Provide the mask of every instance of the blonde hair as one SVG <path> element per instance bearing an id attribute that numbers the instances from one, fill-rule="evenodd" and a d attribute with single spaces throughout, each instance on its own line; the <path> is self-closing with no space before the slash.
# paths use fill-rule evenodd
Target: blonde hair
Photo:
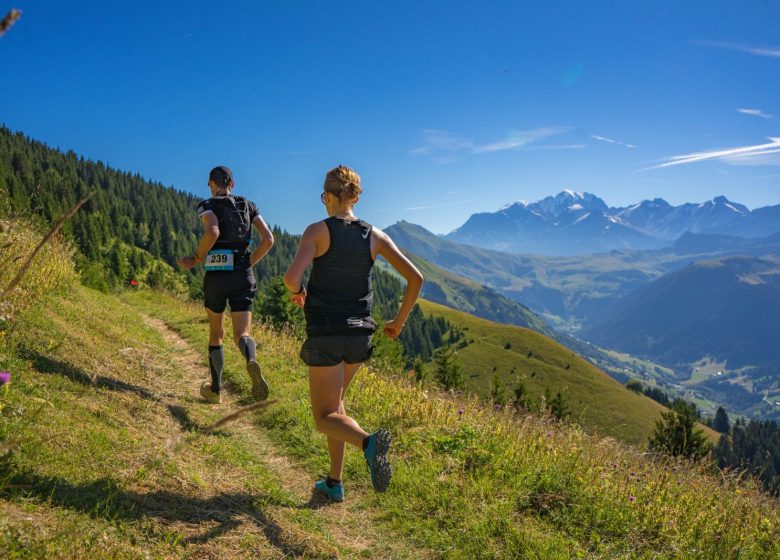
<path id="1" fill-rule="evenodd" d="M 324 184 L 324 191 L 329 192 L 337 196 L 341 202 L 354 199 L 364 191 L 360 185 L 361 180 L 359 175 L 353 170 L 340 164 L 338 167 L 332 169 L 327 172 Z"/>

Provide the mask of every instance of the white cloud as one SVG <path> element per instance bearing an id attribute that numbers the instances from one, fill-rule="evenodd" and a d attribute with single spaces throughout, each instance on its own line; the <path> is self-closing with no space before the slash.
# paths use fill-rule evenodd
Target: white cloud
<path id="1" fill-rule="evenodd" d="M 435 151 L 463 151 L 472 149 L 474 145 L 473 141 L 462 137 L 456 134 L 445 131 L 434 129 L 423 129 L 422 133 L 425 143 L 424 145 L 411 151 L 414 154 L 428 154 Z"/>
<path id="2" fill-rule="evenodd" d="M 529 144 L 569 131 L 571 127 L 547 127 L 539 128 L 527 131 L 521 131 L 510 134 L 505 140 L 481 146 L 475 146 L 471 153 L 486 153 L 499 151 L 519 149 Z"/>
<path id="3" fill-rule="evenodd" d="M 709 160 L 723 160 L 727 163 L 731 164 L 746 165 L 763 165 L 767 164 L 767 156 L 780 153 L 780 138 L 775 138 L 769 137 L 770 143 L 758 145 L 717 150 L 674 156 L 670 158 L 666 162 L 646 169 L 654 169 L 699 162 Z"/>
<path id="4" fill-rule="evenodd" d="M 613 144 L 619 145 L 630 148 L 635 148 L 638 146 L 631 144 L 624 143 L 606 137 L 595 135 L 590 135 L 590 138 L 600 141 Z"/>
<path id="5" fill-rule="evenodd" d="M 735 43 L 701 41 L 696 44 L 707 47 L 719 48 L 723 49 L 739 51 L 757 56 L 780 58 L 780 47 L 753 47 Z"/>
<path id="6" fill-rule="evenodd" d="M 423 129 L 422 133 L 424 141 L 423 145 L 411 151 L 412 154 L 421 155 L 446 152 L 453 153 L 467 153 L 474 154 L 489 153 L 501 151 L 523 149 L 530 145 L 546 139 L 569 131 L 572 127 L 562 126 L 555 127 L 542 127 L 531 130 L 514 132 L 508 135 L 505 139 L 495 142 L 484 144 L 479 144 L 470 139 L 454 133 L 436 129 Z M 582 147 L 579 145 L 558 145 L 555 149 Z M 535 146 L 533 147 L 541 148 L 545 145 Z"/>
<path id="7" fill-rule="evenodd" d="M 743 114 L 745 114 L 760 117 L 766 119 L 772 119 L 773 115 L 768 114 L 759 109 L 739 108 L 738 107 L 737 111 Z"/>

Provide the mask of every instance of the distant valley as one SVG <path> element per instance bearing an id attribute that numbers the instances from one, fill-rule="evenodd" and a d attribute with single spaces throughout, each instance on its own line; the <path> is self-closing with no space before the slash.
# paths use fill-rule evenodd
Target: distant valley
<path id="1" fill-rule="evenodd" d="M 386 229 L 401 247 L 453 273 L 482 283 L 542 315 L 559 333 L 556 338 L 590 358 L 619 380 L 638 375 L 659 384 L 673 394 L 683 394 L 709 408 L 713 402 L 725 404 L 730 410 L 755 417 L 780 419 L 780 348 L 780 235 L 777 230 L 762 238 L 686 232 L 663 248 L 640 250 L 616 250 L 588 255 L 552 256 L 507 253 L 452 241 L 449 236 L 437 236 L 415 224 L 400 222 Z"/>
<path id="2" fill-rule="evenodd" d="M 680 269 L 699 260 L 729 255 L 743 255 L 760 256 L 780 250 L 780 234 L 752 240 L 726 236 L 686 234 L 666 249 L 639 251 L 615 251 L 590 255 L 568 256 L 516 255 L 459 243 L 437 236 L 420 226 L 404 222 L 399 222 L 385 229 L 401 247 L 449 271 L 490 287 L 523 304 L 545 317 L 552 326 L 569 333 L 592 326 L 607 317 L 622 298 L 663 275 Z"/>

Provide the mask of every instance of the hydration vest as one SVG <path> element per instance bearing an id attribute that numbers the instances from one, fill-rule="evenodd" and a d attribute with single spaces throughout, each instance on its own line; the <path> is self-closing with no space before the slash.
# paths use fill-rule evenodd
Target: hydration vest
<path id="1" fill-rule="evenodd" d="M 250 201 L 240 196 L 226 195 L 228 196 L 213 197 L 200 203 L 198 210 L 199 215 L 211 210 L 216 216 L 218 220 L 220 234 L 213 248 L 222 249 L 247 250 L 251 240 L 252 222 L 258 214 L 257 207 Z"/>

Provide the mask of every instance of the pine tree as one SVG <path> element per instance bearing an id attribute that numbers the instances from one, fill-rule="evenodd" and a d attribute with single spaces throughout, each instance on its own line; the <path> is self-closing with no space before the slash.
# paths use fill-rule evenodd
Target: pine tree
<path id="1" fill-rule="evenodd" d="M 496 371 L 493 378 L 491 392 L 491 399 L 494 404 L 501 406 L 505 405 L 507 401 L 506 388 L 501 379 L 498 371 Z"/>
<path id="2" fill-rule="evenodd" d="M 570 411 L 569 406 L 565 398 L 561 392 L 557 390 L 555 397 L 550 400 L 549 405 L 551 414 L 558 420 L 563 420 L 570 415 Z"/>
<path id="3" fill-rule="evenodd" d="M 713 427 L 717 432 L 722 433 L 727 433 L 730 428 L 729 419 L 727 414 L 723 407 L 719 406 L 716 412 L 715 417 L 713 423 Z"/>
<path id="4" fill-rule="evenodd" d="M 413 369 L 415 373 L 415 379 L 418 383 L 426 380 L 427 374 L 424 361 L 421 356 L 417 356 L 413 362 Z"/>
<path id="5" fill-rule="evenodd" d="M 255 304 L 255 309 L 257 314 L 270 320 L 274 327 L 279 328 L 285 325 L 299 326 L 303 324 L 303 315 L 301 309 L 294 305 L 290 300 L 289 293 L 281 276 L 277 276 L 272 279 L 259 300 Z"/>
<path id="6" fill-rule="evenodd" d="M 450 346 L 445 346 L 440 348 L 434 353 L 433 358 L 436 365 L 435 375 L 437 380 L 445 390 L 465 388 L 465 382 L 462 374 L 461 367 L 457 359 L 454 349 Z"/>
<path id="7" fill-rule="evenodd" d="M 530 409 L 530 397 L 528 394 L 524 383 L 520 381 L 520 383 L 514 390 L 513 407 L 518 411 L 525 411 Z"/>
<path id="8" fill-rule="evenodd" d="M 697 419 L 696 412 L 690 404 L 678 398 L 673 404 L 672 409 L 667 412 L 662 413 L 662 419 L 656 421 L 655 430 L 649 442 L 649 449 L 673 456 L 682 456 L 696 460 L 703 458 L 710 450 L 712 446 L 707 440 L 702 430 L 694 429 Z"/>

